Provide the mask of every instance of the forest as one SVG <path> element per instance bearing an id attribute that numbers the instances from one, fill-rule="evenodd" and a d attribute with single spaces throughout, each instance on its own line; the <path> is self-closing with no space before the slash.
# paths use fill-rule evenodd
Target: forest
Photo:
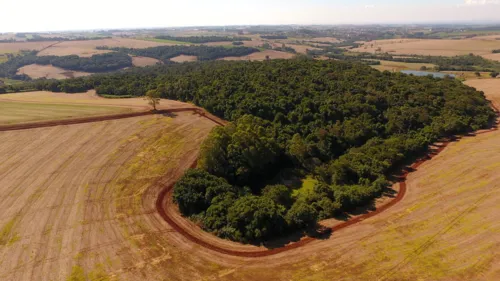
<path id="1" fill-rule="evenodd" d="M 168 40 L 183 42 L 187 42 L 191 43 L 198 44 L 213 42 L 223 42 L 246 41 L 251 41 L 251 38 L 247 37 L 240 37 L 218 36 L 175 36 L 161 35 L 163 36 L 158 36 L 154 37 L 157 39 Z"/>
<path id="2" fill-rule="evenodd" d="M 105 46 L 98 47 L 98 49 L 105 50 L 111 50 L 122 53 L 159 59 L 165 63 L 172 63 L 169 59 L 181 55 L 186 55 L 197 56 L 199 61 L 211 60 L 215 60 L 220 58 L 237 56 L 235 57 L 245 56 L 259 51 L 259 49 L 247 47 L 233 47 L 229 48 L 213 46 L 199 46 L 194 45 L 190 46 L 163 46 L 140 49 L 124 48 L 109 48 Z"/>
<path id="3" fill-rule="evenodd" d="M 202 145 L 197 169 L 188 170 L 174 187 L 174 198 L 182 214 L 194 220 L 206 230 L 226 239 L 248 243 L 257 243 L 316 225 L 319 220 L 343 215 L 357 207 L 366 205 L 386 191 L 392 176 L 405 163 L 425 153 L 429 145 L 444 137 L 470 132 L 490 125 L 495 115 L 484 95 L 452 78 L 416 77 L 400 73 L 380 72 L 360 63 L 337 61 L 318 61 L 302 57 L 294 59 L 257 62 L 230 62 L 220 61 L 158 66 L 60 81 L 42 80 L 28 85 L 41 90 L 82 91 L 95 88 L 98 94 L 142 96 L 147 91 L 156 91 L 161 97 L 193 103 L 224 119 L 231 121 L 230 125 L 215 128 Z M 308 176 L 315 179 L 316 184 L 308 190 L 303 187 L 300 180 Z"/>
<path id="4" fill-rule="evenodd" d="M 62 56 L 37 56 L 35 51 L 21 55 L 12 57 L 7 61 L 0 64 L 0 77 L 4 77 L 19 80 L 31 80 L 27 75 L 18 75 L 17 72 L 19 68 L 30 64 L 51 65 L 68 70 L 91 72 L 104 72 L 113 71 L 132 66 L 132 59 L 128 55 L 120 53 L 109 53 L 93 55 L 91 58 L 84 57 L 80 57 L 76 55 Z"/>

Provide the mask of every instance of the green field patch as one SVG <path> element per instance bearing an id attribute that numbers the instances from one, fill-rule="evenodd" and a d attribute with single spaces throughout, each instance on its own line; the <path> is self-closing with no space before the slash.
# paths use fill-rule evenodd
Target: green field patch
<path id="1" fill-rule="evenodd" d="M 293 190 L 292 195 L 292 197 L 297 198 L 303 196 L 307 196 L 307 195 L 312 193 L 315 186 L 318 182 L 318 180 L 317 180 L 310 175 L 306 177 L 307 178 L 300 180 L 302 181 L 302 185 L 298 188 Z"/>

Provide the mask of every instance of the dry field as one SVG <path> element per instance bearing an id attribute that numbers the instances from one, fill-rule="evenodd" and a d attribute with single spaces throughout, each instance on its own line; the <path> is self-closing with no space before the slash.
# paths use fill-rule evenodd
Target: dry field
<path id="1" fill-rule="evenodd" d="M 53 55 L 58 56 L 73 55 L 77 55 L 83 57 L 89 57 L 96 54 L 100 54 L 110 52 L 106 50 L 96 50 L 96 47 L 101 46 L 116 47 L 139 48 L 144 48 L 160 46 L 165 45 L 170 45 L 170 44 L 154 42 L 143 40 L 132 39 L 124 38 L 113 38 L 109 39 L 92 40 L 76 41 L 69 41 L 61 42 L 38 53 L 38 56 L 42 56 Z M 0 48 L 1 51 L 1 45 Z"/>
<path id="2" fill-rule="evenodd" d="M 17 102 L 4 102 L 0 101 L 0 125 L 22 123 L 38 121 L 55 120 L 93 116 L 99 116 L 113 114 L 130 112 L 132 109 L 120 107 L 88 105 L 66 104 L 35 103 Z"/>
<path id="3" fill-rule="evenodd" d="M 485 54 L 481 56 L 485 58 L 488 59 L 498 61 L 500 62 L 500 53 L 491 53 L 489 54 Z"/>
<path id="4" fill-rule="evenodd" d="M 386 71 L 384 70 L 391 71 L 412 70 L 419 70 L 424 66 L 428 68 L 428 69 L 432 69 L 436 66 L 432 64 L 414 63 L 408 63 L 400 62 L 386 61 L 380 60 L 381 64 L 379 65 L 373 65 L 372 67 L 380 71 Z"/>
<path id="5" fill-rule="evenodd" d="M 77 71 L 73 71 L 67 70 L 57 67 L 50 65 L 42 65 L 32 64 L 19 68 L 17 74 L 25 74 L 34 79 L 40 78 L 55 79 L 61 79 L 79 77 L 91 75 L 91 73 Z"/>
<path id="6" fill-rule="evenodd" d="M 132 62 L 134 66 L 141 67 L 155 65 L 160 61 L 156 59 L 148 57 L 133 56 L 132 58 Z"/>
<path id="7" fill-rule="evenodd" d="M 408 176 L 406 195 L 403 200 L 383 213 L 333 234 L 329 239 L 315 241 L 303 247 L 273 256 L 258 258 L 233 257 L 208 250 L 191 242 L 175 231 L 156 214 L 155 201 L 161 189 L 174 182 L 196 157 L 200 143 L 214 124 L 191 113 L 180 113 L 172 118 L 153 116 L 13 132 L 0 132 L 0 154 L 6 159 L 0 163 L 0 211 L 0 280 L 71 280 L 131 280 L 408 280 L 479 281 L 500 279 L 500 224 L 498 208 L 500 197 L 500 131 L 465 138 L 451 144 L 437 156 L 424 164 Z M 468 80 L 467 84 L 484 91 L 489 98 L 500 104 L 500 79 Z M 256 247 L 235 244 L 198 231 L 200 238 L 230 249 L 254 251 Z M 169 203 L 169 212 L 178 212 Z"/>
<path id="8" fill-rule="evenodd" d="M 264 51 L 253 53 L 247 56 L 239 57 L 226 57 L 221 59 L 224 60 L 244 60 L 257 61 L 261 61 L 265 60 L 268 55 L 270 59 L 289 59 L 295 56 L 294 54 L 290 53 L 283 52 L 271 50 L 267 50 L 265 51 Z"/>
<path id="9" fill-rule="evenodd" d="M 30 92 L 10 94 L 4 94 L 0 95 L 0 102 L 16 102 L 29 103 L 58 104 L 81 105 L 87 105 L 106 106 L 130 108 L 137 111 L 146 110 L 150 109 L 147 102 L 142 98 L 112 99 L 108 99 L 100 97 L 96 94 L 94 90 L 92 90 L 85 93 L 68 94 L 64 93 L 56 93 L 44 91 Z M 176 101 L 162 99 L 157 109 L 168 109 L 175 108 L 192 107 L 192 105 Z"/>
<path id="10" fill-rule="evenodd" d="M 365 45 L 351 50 L 355 52 L 368 52 L 375 53 L 379 47 L 383 52 L 388 52 L 392 54 L 432 55 L 435 56 L 441 55 L 446 56 L 465 55 L 471 53 L 478 55 L 489 55 L 493 49 L 500 49 L 500 40 L 473 40 L 469 39 L 459 40 L 442 40 L 420 39 L 393 39 L 389 40 L 378 40 L 370 42 L 365 42 Z"/>
<path id="11" fill-rule="evenodd" d="M 167 182 L 177 177 L 196 157 L 200 142 L 215 124 L 192 113 L 180 113 L 173 117 L 151 116 L 76 125 L 8 132 L 0 132 L 2 162 L 0 164 L 0 210 L 0 280 L 37 280 L 166 280 L 182 280 L 184 271 L 192 271 L 192 265 L 181 263 L 187 257 L 167 235 L 171 230 L 155 212 L 154 204 L 160 185 L 150 185 L 158 180 Z"/>
<path id="12" fill-rule="evenodd" d="M 43 49 L 53 44 L 58 43 L 54 41 L 49 41 L 51 42 L 26 42 L 4 43 L 0 43 L 0 54 L 13 53 L 17 53 L 24 50 L 34 50 L 38 51 Z"/>
<path id="13" fill-rule="evenodd" d="M 198 60 L 197 56 L 181 55 L 178 56 L 172 58 L 169 60 L 177 63 L 190 62 L 196 61 Z"/>

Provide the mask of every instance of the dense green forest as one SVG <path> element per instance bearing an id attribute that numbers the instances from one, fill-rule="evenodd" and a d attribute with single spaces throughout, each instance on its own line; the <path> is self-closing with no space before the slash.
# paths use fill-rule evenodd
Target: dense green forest
<path id="1" fill-rule="evenodd" d="M 94 55 L 90 58 L 84 57 L 80 57 L 76 55 L 62 56 L 37 56 L 35 51 L 23 55 L 12 57 L 7 61 L 0 64 L 0 77 L 3 77 L 20 80 L 29 80 L 30 78 L 25 75 L 17 75 L 17 71 L 21 67 L 32 64 L 46 65 L 50 64 L 54 66 L 69 70 L 91 72 L 104 72 L 113 71 L 132 66 L 132 59 L 128 55 L 121 53 L 110 53 Z"/>
<path id="2" fill-rule="evenodd" d="M 390 181 L 390 177 L 402 163 L 424 153 L 430 144 L 443 137 L 487 127 L 495 116 L 483 94 L 451 78 L 416 77 L 398 73 L 380 72 L 362 64 L 338 61 L 318 61 L 302 58 L 299 59 L 258 62 L 227 62 L 221 61 L 159 66 L 61 81 L 49 80 L 39 81 L 29 86 L 49 90 L 80 91 L 95 88 L 99 94 L 140 96 L 149 90 L 157 91 L 163 98 L 191 102 L 230 122 L 228 126 L 215 128 L 202 145 L 198 168 L 190 170 L 177 182 L 174 191 L 174 199 L 183 214 L 200 223 L 204 229 L 224 238 L 245 242 L 259 242 L 316 224 L 320 220 L 342 214 L 358 206 L 364 205 L 383 193 Z M 303 190 L 299 180 L 307 175 L 312 176 L 318 181 L 311 190 Z"/>
<path id="3" fill-rule="evenodd" d="M 500 71 L 500 62 L 486 59 L 482 57 L 471 54 L 467 55 L 449 57 L 443 56 L 422 56 L 416 55 L 396 56 L 386 53 L 379 54 L 365 53 L 346 53 L 346 51 L 336 46 L 330 46 L 326 47 L 323 47 L 319 50 L 308 50 L 308 55 L 315 56 L 323 55 L 335 59 L 349 61 L 356 61 L 366 63 L 366 60 L 376 61 L 377 60 L 383 60 L 410 63 L 428 63 L 437 65 L 436 71 L 480 71 L 489 72 Z"/>
<path id="4" fill-rule="evenodd" d="M 240 37 L 218 36 L 172 36 L 165 35 L 161 36 L 156 36 L 155 39 L 170 40 L 174 41 L 187 42 L 197 44 L 213 42 L 222 42 L 245 41 L 251 41 L 251 38 L 247 37 Z"/>
<path id="5" fill-rule="evenodd" d="M 103 46 L 97 48 L 103 50 L 113 50 L 122 53 L 130 54 L 138 56 L 144 56 L 159 59 L 165 63 L 169 63 L 171 58 L 181 55 L 188 55 L 197 56 L 199 61 L 211 60 L 215 60 L 220 58 L 236 56 L 236 57 L 245 56 L 259 51 L 259 49 L 247 47 L 233 47 L 229 48 L 212 46 L 163 46 L 140 49 L 124 48 L 110 48 Z"/>

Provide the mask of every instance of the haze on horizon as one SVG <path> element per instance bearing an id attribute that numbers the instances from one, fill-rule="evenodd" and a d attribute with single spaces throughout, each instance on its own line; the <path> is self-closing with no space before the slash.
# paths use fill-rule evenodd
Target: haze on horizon
<path id="1" fill-rule="evenodd" d="M 392 0 L 259 0 L 250 1 L 224 0 L 186 0 L 182 1 L 164 0 L 146 0 L 136 1 L 128 0 L 116 1 L 88 0 L 79 2 L 59 0 L 48 0 L 44 1 L 30 0 L 21 1 L 5 0 L 1 2 L 2 14 L 0 21 L 0 32 L 33 32 L 75 30 L 110 29 L 189 26 L 205 26 L 279 24 L 359 24 L 382 23 L 454 23 L 477 22 L 500 22 L 500 0 L 408 0 L 404 1 Z"/>

